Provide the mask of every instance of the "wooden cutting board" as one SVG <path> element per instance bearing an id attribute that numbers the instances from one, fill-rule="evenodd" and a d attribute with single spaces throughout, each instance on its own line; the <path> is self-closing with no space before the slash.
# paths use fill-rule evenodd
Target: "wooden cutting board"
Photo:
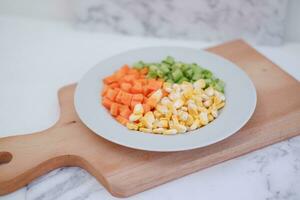
<path id="1" fill-rule="evenodd" d="M 27 135 L 0 138 L 0 195 L 7 194 L 25 185 L 34 179 L 56 168 L 66 166 L 80 166 L 97 178 L 112 195 L 120 197 L 126 197 L 143 191 L 166 182 L 241 155 L 300 134 L 300 83 L 294 79 L 243 41 L 239 40 L 208 49 L 208 51 L 218 54 L 232 61 L 246 71 L 256 86 L 258 98 L 256 110 L 252 118 L 242 129 L 232 136 L 220 142 L 206 147 L 188 151 L 166 153 L 150 152 L 132 149 L 114 144 L 93 133 L 79 119 L 74 109 L 73 98 L 75 85 L 66 86 L 59 90 L 58 94 L 61 111 L 59 120 L 53 127 L 40 132 Z"/>

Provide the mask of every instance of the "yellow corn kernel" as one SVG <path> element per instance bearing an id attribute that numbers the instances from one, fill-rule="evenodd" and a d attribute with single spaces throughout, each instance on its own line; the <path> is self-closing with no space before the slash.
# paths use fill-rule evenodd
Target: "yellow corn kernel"
<path id="1" fill-rule="evenodd" d="M 176 129 L 179 133 L 183 133 L 187 131 L 187 127 L 181 124 L 174 124 L 173 128 Z"/>
<path id="2" fill-rule="evenodd" d="M 177 109 L 178 109 L 184 105 L 184 101 L 181 99 L 176 99 L 173 104 L 174 108 Z"/>
<path id="3" fill-rule="evenodd" d="M 210 114 L 208 114 L 208 121 L 210 122 L 214 120 L 214 117 Z"/>
<path id="4" fill-rule="evenodd" d="M 204 106 L 208 108 L 208 107 L 212 105 L 212 101 L 209 99 L 207 100 L 203 103 Z"/>
<path id="5" fill-rule="evenodd" d="M 142 119 L 142 114 L 136 114 L 132 113 L 129 117 L 129 121 L 133 122 L 139 120 L 141 117 Z"/>
<path id="6" fill-rule="evenodd" d="M 160 102 L 162 103 L 160 104 L 167 106 L 172 103 L 170 99 L 167 97 L 163 97 Z"/>
<path id="7" fill-rule="evenodd" d="M 145 126 L 143 122 L 140 122 L 138 123 L 135 124 L 140 128 Z"/>
<path id="8" fill-rule="evenodd" d="M 198 107 L 198 111 L 203 112 L 207 112 L 207 109 L 204 107 Z"/>
<path id="9" fill-rule="evenodd" d="M 195 121 L 194 119 L 194 122 L 190 125 L 189 130 L 194 130 L 198 128 L 199 126 L 200 128 L 200 122 L 197 118 Z"/>
<path id="10" fill-rule="evenodd" d="M 193 85 L 195 89 L 199 89 L 198 88 L 200 89 L 205 88 L 206 84 L 204 79 L 200 79 L 196 81 L 196 83 L 195 81 Z"/>
<path id="11" fill-rule="evenodd" d="M 207 112 L 201 112 L 199 115 L 200 124 L 203 125 L 207 125 L 209 121 L 208 118 Z"/>
<path id="12" fill-rule="evenodd" d="M 136 104 L 134 107 L 133 113 L 137 115 L 145 113 L 144 112 L 144 110 L 142 104 L 138 103 L 140 104 Z"/>
<path id="13" fill-rule="evenodd" d="M 166 92 L 170 93 L 172 89 L 172 84 L 167 82 L 164 82 L 163 87 L 163 88 Z"/>
<path id="14" fill-rule="evenodd" d="M 214 118 L 217 118 L 218 117 L 218 113 L 217 109 L 211 109 L 211 113 Z"/>
<path id="15" fill-rule="evenodd" d="M 172 117 L 171 117 L 173 122 L 175 123 L 173 124 L 177 123 L 178 125 L 179 121 L 177 115 L 172 115 Z"/>
<path id="16" fill-rule="evenodd" d="M 186 99 L 190 99 L 193 95 L 193 89 L 187 89 L 183 91 L 183 95 Z"/>
<path id="17" fill-rule="evenodd" d="M 166 130 L 164 128 L 156 128 L 152 130 L 152 132 L 157 134 L 161 134 Z"/>
<path id="18" fill-rule="evenodd" d="M 167 119 L 161 119 L 160 122 L 162 128 L 168 128 L 168 126 L 169 124 Z"/>
<path id="19" fill-rule="evenodd" d="M 130 122 L 129 121 L 126 125 L 127 128 L 131 130 L 138 130 L 139 127 L 135 124 Z"/>
<path id="20" fill-rule="evenodd" d="M 153 123 L 153 124 L 152 128 L 155 129 L 155 128 L 159 128 L 159 120 L 155 120 Z"/>
<path id="21" fill-rule="evenodd" d="M 159 105 L 156 106 L 157 111 L 158 111 L 163 114 L 167 114 L 169 110 L 167 106 L 159 104 Z"/>
<path id="22" fill-rule="evenodd" d="M 153 112 L 150 111 L 148 112 L 144 115 L 145 116 L 141 118 L 141 122 L 148 128 L 152 128 L 153 126 L 154 120 L 155 122 L 155 116 L 154 118 Z"/>
<path id="23" fill-rule="evenodd" d="M 207 87 L 209 88 L 206 88 L 204 92 L 205 92 L 206 95 L 210 97 L 214 95 L 214 89 L 211 87 Z"/>
<path id="24" fill-rule="evenodd" d="M 188 111 L 188 108 L 185 106 L 183 106 L 179 109 L 186 112 Z"/>
<path id="25" fill-rule="evenodd" d="M 191 126 L 194 122 L 194 120 L 192 116 L 190 115 L 188 115 L 188 118 L 186 122 L 185 122 L 187 126 Z"/>
<path id="26" fill-rule="evenodd" d="M 154 111 L 153 112 L 153 113 L 155 117 L 156 118 L 160 118 L 162 115 L 163 114 L 156 110 Z"/>
<path id="27" fill-rule="evenodd" d="M 218 96 L 214 96 L 213 99 L 213 104 L 217 105 L 221 103 L 222 102 L 220 98 Z"/>
<path id="28" fill-rule="evenodd" d="M 177 133 L 177 130 L 175 129 L 170 129 L 166 130 L 166 128 L 163 133 L 163 134 L 168 135 L 173 135 Z"/>
<path id="29" fill-rule="evenodd" d="M 193 103 L 189 103 L 188 106 L 188 110 L 189 114 L 193 115 L 197 115 L 198 113 L 197 105 Z"/>
<path id="30" fill-rule="evenodd" d="M 151 133 L 152 131 L 152 129 L 146 128 L 139 128 L 139 131 L 147 133 Z"/>
<path id="31" fill-rule="evenodd" d="M 169 120 L 172 118 L 172 112 L 169 111 L 166 115 L 165 113 L 165 117 L 168 121 Z"/>
<path id="32" fill-rule="evenodd" d="M 187 121 L 188 119 L 189 114 L 187 112 L 183 111 L 179 111 L 178 114 L 179 119 L 182 121 Z"/>
<path id="33" fill-rule="evenodd" d="M 216 106 L 217 111 L 218 110 L 222 108 L 223 106 L 224 108 L 225 102 L 223 102 L 217 105 Z"/>

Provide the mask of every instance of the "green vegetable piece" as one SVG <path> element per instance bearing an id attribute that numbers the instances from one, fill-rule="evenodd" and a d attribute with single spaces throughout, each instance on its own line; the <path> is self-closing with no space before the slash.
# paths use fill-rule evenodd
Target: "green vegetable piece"
<path id="1" fill-rule="evenodd" d="M 156 71 L 158 77 L 163 78 L 164 76 L 164 75 L 163 71 L 159 70 Z"/>
<path id="2" fill-rule="evenodd" d="M 148 78 L 153 78 L 153 79 L 157 78 L 157 74 L 156 71 L 152 70 L 149 70 L 148 74 L 147 75 Z"/>
<path id="3" fill-rule="evenodd" d="M 176 82 L 181 83 L 185 82 L 183 81 L 189 82 L 189 79 L 185 78 L 187 77 L 183 77 L 181 78 Z"/>
<path id="4" fill-rule="evenodd" d="M 160 70 L 165 74 L 166 74 L 170 72 L 169 65 L 162 63 L 164 64 L 161 64 Z"/>
<path id="5" fill-rule="evenodd" d="M 140 61 L 138 62 L 133 64 L 133 68 L 138 69 L 142 69 L 145 65 L 146 64 L 142 61 Z"/>
<path id="6" fill-rule="evenodd" d="M 212 78 L 213 75 L 212 72 L 206 69 L 205 68 L 202 72 L 204 78 Z"/>
<path id="7" fill-rule="evenodd" d="M 203 78 L 202 73 L 198 71 L 194 71 L 194 73 L 192 77 L 192 80 L 196 81 L 202 78 Z"/>
<path id="8" fill-rule="evenodd" d="M 167 79 L 166 82 L 170 83 L 174 83 L 173 79 Z"/>
<path id="9" fill-rule="evenodd" d="M 149 66 L 149 71 L 155 71 L 159 68 L 157 66 L 152 64 L 152 65 Z"/>
<path id="10" fill-rule="evenodd" d="M 183 74 L 181 70 L 180 69 L 176 69 L 176 70 L 172 72 L 172 76 L 174 81 L 176 82 L 181 78 L 183 77 Z"/>
<path id="11" fill-rule="evenodd" d="M 175 62 L 173 57 L 169 56 L 168 55 L 165 59 L 164 61 L 163 59 L 163 62 L 168 64 L 173 65 L 174 63 Z"/>
<path id="12" fill-rule="evenodd" d="M 192 68 L 189 68 L 183 72 L 185 76 L 189 79 L 192 79 L 194 72 Z"/>

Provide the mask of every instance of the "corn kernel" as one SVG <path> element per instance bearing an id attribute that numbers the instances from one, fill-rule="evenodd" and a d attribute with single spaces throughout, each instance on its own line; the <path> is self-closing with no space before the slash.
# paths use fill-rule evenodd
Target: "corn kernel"
<path id="1" fill-rule="evenodd" d="M 186 126 L 179 124 L 174 124 L 173 128 L 174 126 L 174 130 L 175 128 L 179 133 L 183 133 L 187 131 L 187 130 Z"/>
<path id="2" fill-rule="evenodd" d="M 218 110 L 217 109 L 213 109 L 212 108 L 211 113 L 214 118 L 217 118 L 218 116 Z"/>
<path id="3" fill-rule="evenodd" d="M 210 114 L 208 114 L 208 121 L 210 122 L 214 120 L 214 117 Z"/>
<path id="4" fill-rule="evenodd" d="M 177 133 L 177 130 L 175 129 L 167 129 L 169 130 L 164 130 L 163 134 L 168 135 L 173 135 Z"/>
<path id="5" fill-rule="evenodd" d="M 205 88 L 206 85 L 205 80 L 201 79 L 197 80 L 196 83 L 195 81 L 193 85 L 194 87 L 195 88 L 202 88 L 200 89 Z"/>
<path id="6" fill-rule="evenodd" d="M 139 114 L 143 114 L 144 112 L 144 110 L 142 104 L 138 103 L 140 104 L 136 104 L 134 107 L 133 113 L 137 115 Z"/>
<path id="7" fill-rule="evenodd" d="M 199 114 L 200 124 L 203 125 L 207 125 L 209 121 L 208 118 L 207 112 L 202 112 Z"/>
<path id="8" fill-rule="evenodd" d="M 151 133 L 152 131 L 152 129 L 146 128 L 139 128 L 139 131 L 147 133 Z"/>
<path id="9" fill-rule="evenodd" d="M 129 116 L 129 121 L 133 122 L 139 120 L 141 117 L 142 119 L 142 114 L 134 114 L 134 113 Z"/>
<path id="10" fill-rule="evenodd" d="M 209 88 L 205 89 L 205 91 L 204 91 L 206 95 L 210 97 L 214 95 L 214 89 L 211 87 L 207 87 Z"/>
<path id="11" fill-rule="evenodd" d="M 160 134 L 161 134 L 166 130 L 163 128 L 155 128 L 157 129 L 153 129 L 153 133 Z"/>
<path id="12" fill-rule="evenodd" d="M 216 107 L 218 110 L 222 108 L 223 106 L 224 108 L 225 102 L 223 102 L 217 105 L 216 106 Z"/>
<path id="13" fill-rule="evenodd" d="M 207 100 L 202 104 L 206 107 L 208 107 L 212 105 L 212 101 L 209 99 Z"/>
<path id="14" fill-rule="evenodd" d="M 139 127 L 135 124 L 130 122 L 129 121 L 126 125 L 128 129 L 133 130 L 138 130 Z"/>
<path id="15" fill-rule="evenodd" d="M 160 118 L 162 116 L 162 112 L 161 114 L 158 110 L 154 110 L 156 111 L 153 111 L 153 113 L 155 117 L 156 118 Z"/>
<path id="16" fill-rule="evenodd" d="M 168 128 L 168 120 L 166 119 L 161 119 L 160 122 L 162 128 Z"/>

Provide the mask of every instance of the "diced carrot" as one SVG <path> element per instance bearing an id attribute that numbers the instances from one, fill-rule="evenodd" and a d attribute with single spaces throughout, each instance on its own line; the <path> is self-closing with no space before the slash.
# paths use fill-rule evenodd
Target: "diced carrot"
<path id="1" fill-rule="evenodd" d="M 123 103 L 125 105 L 130 105 L 132 98 L 132 94 L 125 92 L 124 93 L 122 96 L 121 103 Z"/>
<path id="2" fill-rule="evenodd" d="M 144 111 L 144 113 L 146 113 L 150 111 L 151 109 L 150 105 L 146 104 L 142 104 Z"/>
<path id="3" fill-rule="evenodd" d="M 106 96 L 107 98 L 113 101 L 114 101 L 116 96 L 117 96 L 117 91 L 113 89 L 109 88 L 107 91 Z"/>
<path id="4" fill-rule="evenodd" d="M 137 101 L 142 102 L 144 97 L 142 94 L 133 94 L 132 101 Z"/>
<path id="5" fill-rule="evenodd" d="M 112 75 L 110 76 L 109 76 L 103 79 L 103 82 L 106 84 L 110 84 L 114 82 L 117 82 L 117 80 L 115 76 L 116 75 Z"/>
<path id="6" fill-rule="evenodd" d="M 149 93 L 148 93 L 147 97 L 149 97 L 154 93 L 157 91 L 153 91 Z"/>
<path id="7" fill-rule="evenodd" d="M 109 85 L 111 86 L 109 87 L 114 88 L 119 88 L 120 86 L 118 82 L 115 82 Z"/>
<path id="8" fill-rule="evenodd" d="M 137 80 L 142 83 L 143 87 L 145 85 L 147 85 L 147 79 L 143 78 L 141 78 Z"/>
<path id="9" fill-rule="evenodd" d="M 127 107 L 124 108 L 123 106 L 120 110 L 120 116 L 125 117 L 123 118 L 129 119 L 130 114 L 132 113 L 131 110 Z"/>
<path id="10" fill-rule="evenodd" d="M 129 120 L 125 118 L 119 115 L 119 116 L 116 117 L 116 120 L 120 123 L 124 125 L 126 125 L 128 121 Z"/>
<path id="11" fill-rule="evenodd" d="M 156 107 L 157 103 L 157 101 L 155 99 L 151 98 L 149 98 L 146 103 L 147 104 L 152 108 Z"/>
<path id="12" fill-rule="evenodd" d="M 146 75 L 148 72 L 148 68 L 145 67 L 143 68 L 139 71 L 141 73 L 139 74 Z"/>
<path id="13" fill-rule="evenodd" d="M 114 103 L 109 99 L 105 97 L 103 97 L 102 100 L 102 104 L 105 108 L 110 109 L 111 108 L 111 104 Z"/>
<path id="14" fill-rule="evenodd" d="M 128 74 L 139 75 L 139 71 L 136 69 L 131 68 L 128 70 Z"/>
<path id="15" fill-rule="evenodd" d="M 164 94 L 162 96 L 164 97 L 168 96 L 169 93 L 164 90 L 162 90 L 162 94 Z"/>
<path id="16" fill-rule="evenodd" d="M 127 92 L 129 92 L 131 88 L 131 84 L 129 83 L 124 82 L 124 84 L 123 82 L 120 86 L 121 89 Z"/>
<path id="17" fill-rule="evenodd" d="M 147 85 L 143 86 L 143 92 L 144 96 L 147 96 L 150 92 L 150 91 Z"/>
<path id="18" fill-rule="evenodd" d="M 142 103 L 146 103 L 148 99 L 148 98 L 144 96 L 143 99 Z"/>
<path id="19" fill-rule="evenodd" d="M 121 71 L 125 73 L 126 74 L 127 74 L 130 68 L 128 68 L 130 67 L 126 64 L 122 66 L 119 71 Z"/>
<path id="20" fill-rule="evenodd" d="M 101 93 L 101 96 L 105 96 L 109 87 L 105 84 Z"/>
<path id="21" fill-rule="evenodd" d="M 134 84 L 131 89 L 131 92 L 135 94 L 140 93 L 144 92 L 143 91 L 143 88 L 141 82 L 135 81 Z"/>
<path id="22" fill-rule="evenodd" d="M 117 103 L 121 103 L 123 94 L 124 94 L 124 91 L 120 90 L 117 95 L 115 99 L 115 100 Z"/>
<path id="23" fill-rule="evenodd" d="M 136 81 L 137 76 L 132 74 L 126 74 L 123 78 L 122 77 L 123 81 L 132 83 L 135 79 Z"/>
<path id="24" fill-rule="evenodd" d="M 161 88 L 163 83 L 162 81 L 153 79 L 149 79 L 148 82 L 148 88 L 152 91 L 157 90 Z"/>
<path id="25" fill-rule="evenodd" d="M 112 103 L 110 108 L 110 112 L 112 116 L 117 116 L 119 112 L 119 104 L 115 103 Z"/>

